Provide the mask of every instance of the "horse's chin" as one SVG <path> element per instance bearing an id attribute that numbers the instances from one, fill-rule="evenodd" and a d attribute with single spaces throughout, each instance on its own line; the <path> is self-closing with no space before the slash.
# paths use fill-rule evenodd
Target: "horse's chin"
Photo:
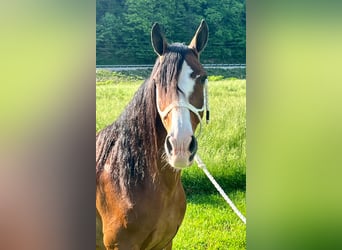
<path id="1" fill-rule="evenodd" d="M 191 166 L 193 162 L 193 160 L 190 161 L 189 158 L 191 157 L 187 156 L 185 157 L 183 156 L 169 156 L 168 159 L 169 164 L 174 168 L 179 169 L 184 169 Z"/>

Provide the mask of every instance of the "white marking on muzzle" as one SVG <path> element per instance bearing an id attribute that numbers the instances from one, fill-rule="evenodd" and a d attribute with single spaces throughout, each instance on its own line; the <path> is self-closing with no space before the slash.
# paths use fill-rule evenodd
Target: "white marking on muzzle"
<path id="1" fill-rule="evenodd" d="M 185 60 L 183 63 L 181 72 L 179 76 L 178 83 L 178 88 L 183 92 L 179 94 L 178 106 L 176 101 L 172 111 L 171 109 L 172 115 L 172 122 L 171 131 L 168 133 L 172 136 L 177 140 L 184 140 L 193 135 L 190 113 L 188 106 L 189 106 L 189 98 L 193 92 L 195 84 L 195 80 L 190 77 L 190 76 L 193 71 Z"/>
<path id="2" fill-rule="evenodd" d="M 200 117 L 195 107 L 189 103 L 189 98 L 192 94 L 194 90 L 195 80 L 190 76 L 193 71 L 189 65 L 184 60 L 178 81 L 178 88 L 180 89 L 178 95 L 179 99 L 172 103 L 162 111 L 160 110 L 158 96 L 159 96 L 157 92 L 157 110 L 163 122 L 165 118 L 171 111 L 172 115 L 172 123 L 167 139 L 170 142 L 166 142 L 165 147 L 170 163 L 173 167 L 182 168 L 189 166 L 193 161 L 189 159 L 192 154 L 190 151 L 189 146 L 193 138 L 193 132 L 190 114 L 190 111 L 194 112 L 198 117 L 200 122 L 201 121 Z M 168 148 L 169 143 L 171 147 Z"/>

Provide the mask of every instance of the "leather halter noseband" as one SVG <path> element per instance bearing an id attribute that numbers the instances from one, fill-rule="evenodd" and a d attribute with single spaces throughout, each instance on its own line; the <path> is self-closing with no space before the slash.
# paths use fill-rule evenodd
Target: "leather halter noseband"
<path id="1" fill-rule="evenodd" d="M 190 103 L 186 101 L 175 101 L 168 105 L 162 112 L 159 106 L 158 96 L 158 92 L 156 88 L 157 94 L 156 101 L 157 105 L 157 109 L 160 116 L 163 122 L 164 119 L 172 109 L 177 108 L 182 108 L 180 107 L 186 108 L 193 112 L 198 118 L 200 123 L 200 129 L 199 133 L 197 137 L 201 134 L 202 126 L 202 120 L 200 114 L 199 116 L 199 112 L 204 112 L 205 109 L 206 111 L 206 122 L 208 125 L 209 121 L 209 111 L 208 92 L 208 79 L 205 80 L 203 96 L 204 98 L 204 102 L 202 108 L 197 108 Z"/>

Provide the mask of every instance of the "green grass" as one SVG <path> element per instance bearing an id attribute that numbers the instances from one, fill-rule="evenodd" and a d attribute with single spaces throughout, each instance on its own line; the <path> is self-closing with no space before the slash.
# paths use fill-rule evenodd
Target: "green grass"
<path id="1" fill-rule="evenodd" d="M 211 121 L 208 125 L 204 125 L 202 133 L 198 139 L 199 148 L 198 153 L 211 173 L 242 213 L 246 215 L 245 195 L 246 185 L 246 96 L 246 80 L 231 80 L 223 79 L 209 82 L 209 97 Z M 173 249 L 246 249 L 246 227 L 218 193 L 202 171 L 195 165 L 182 171 L 182 180 L 187 196 L 187 211 L 181 227 L 173 242 Z M 138 78 L 120 76 L 113 81 L 103 85 L 103 81 L 98 81 L 96 88 L 96 130 L 98 131 L 114 121 L 131 99 L 134 93 L 143 81 Z"/>

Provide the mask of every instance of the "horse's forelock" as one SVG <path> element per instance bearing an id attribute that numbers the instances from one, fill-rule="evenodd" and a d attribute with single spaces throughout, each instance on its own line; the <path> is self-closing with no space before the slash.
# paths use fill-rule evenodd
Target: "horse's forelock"
<path id="1" fill-rule="evenodd" d="M 189 48 L 184 45 L 179 43 L 175 43 L 168 46 L 167 50 L 163 56 L 158 58 L 155 65 L 154 70 L 152 74 L 157 84 L 160 84 L 164 88 L 168 90 L 175 89 L 181 69 L 182 69 L 182 65 L 185 59 L 186 54 L 189 53 Z"/>

